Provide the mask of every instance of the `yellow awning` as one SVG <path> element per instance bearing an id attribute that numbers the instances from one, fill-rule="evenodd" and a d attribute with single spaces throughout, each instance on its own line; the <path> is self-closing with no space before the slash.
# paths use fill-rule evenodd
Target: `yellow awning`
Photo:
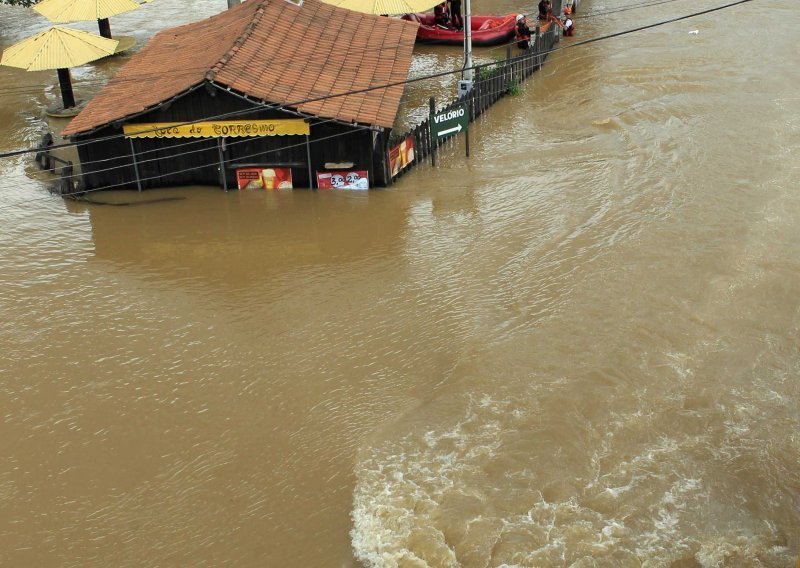
<path id="1" fill-rule="evenodd" d="M 140 123 L 123 125 L 123 132 L 127 137 L 146 138 L 198 138 L 221 137 L 246 137 L 292 135 L 310 135 L 310 126 L 304 119 L 277 119 L 275 120 L 244 120 L 199 122 L 190 124 L 180 123 Z"/>
<path id="2" fill-rule="evenodd" d="M 323 0 L 325 3 L 358 12 L 377 15 L 400 15 L 408 13 L 424 12 L 431 9 L 444 0 Z"/>
<path id="3" fill-rule="evenodd" d="M 0 60 L 0 64 L 35 71 L 69 68 L 82 65 L 91 61 L 113 54 L 119 41 L 105 38 L 91 33 L 58 26 L 54 26 L 48 30 L 32 36 L 5 49 Z"/>
<path id="4" fill-rule="evenodd" d="M 132 0 L 45 0 L 34 5 L 33 9 L 53 22 L 63 23 L 81 21 L 89 21 L 109 18 L 139 8 L 140 4 Z"/>

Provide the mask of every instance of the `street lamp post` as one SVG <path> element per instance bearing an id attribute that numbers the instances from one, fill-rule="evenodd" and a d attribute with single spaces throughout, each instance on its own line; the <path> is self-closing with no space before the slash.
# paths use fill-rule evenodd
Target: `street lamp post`
<path id="1" fill-rule="evenodd" d="M 464 40 L 465 68 L 463 74 L 463 79 L 472 82 L 474 75 L 472 67 L 472 45 L 471 22 L 471 11 L 470 0 L 465 0 L 464 31 Z"/>

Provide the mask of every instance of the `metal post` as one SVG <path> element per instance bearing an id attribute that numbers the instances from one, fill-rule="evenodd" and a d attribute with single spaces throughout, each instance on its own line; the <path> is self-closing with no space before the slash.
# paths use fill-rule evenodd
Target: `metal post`
<path id="1" fill-rule="evenodd" d="M 307 155 L 307 165 L 309 180 L 309 188 L 314 190 L 314 181 L 313 177 L 311 160 L 310 143 L 310 139 L 309 135 L 305 135 Z"/>
<path id="2" fill-rule="evenodd" d="M 435 114 L 435 100 L 432 96 L 429 101 L 430 110 L 429 123 L 429 138 L 431 145 L 431 165 L 436 168 L 436 147 L 437 149 L 436 141 L 433 137 L 433 130 L 432 126 L 433 122 L 433 118 Z"/>
<path id="3" fill-rule="evenodd" d="M 72 88 L 69 69 L 64 68 L 57 69 L 63 105 L 65 109 L 75 107 L 75 101 Z"/>
<path id="4" fill-rule="evenodd" d="M 99 32 L 101 36 L 109 39 L 113 39 L 111 33 L 110 27 L 110 23 L 108 17 L 103 19 L 98 19 Z"/>
<path id="5" fill-rule="evenodd" d="M 74 184 L 73 181 L 73 163 L 70 161 L 61 169 L 59 183 L 59 190 L 61 194 L 69 194 L 73 193 Z"/>
<path id="6" fill-rule="evenodd" d="M 466 81 L 473 81 L 474 75 L 472 57 L 472 44 L 471 21 L 471 9 L 470 0 L 465 0 L 464 7 L 464 41 L 465 67 L 462 78 Z"/>
<path id="7" fill-rule="evenodd" d="M 224 154 L 224 137 L 220 137 L 218 140 L 218 149 L 220 161 L 220 175 L 222 184 L 224 191 L 228 192 L 227 175 L 226 166 Z"/>
<path id="8" fill-rule="evenodd" d="M 466 104 L 467 115 L 468 119 L 467 124 L 465 130 L 465 139 L 466 157 L 468 158 L 470 155 L 470 139 L 469 132 L 470 130 L 469 125 L 470 123 L 471 103 L 469 99 L 467 99 Z"/>
<path id="9" fill-rule="evenodd" d="M 138 190 L 140 193 L 142 190 L 142 188 L 140 176 L 137 159 L 136 160 L 136 155 L 133 138 L 129 138 L 129 141 L 131 149 L 131 154 L 133 162 L 135 176 L 137 184 Z"/>
<path id="10" fill-rule="evenodd" d="M 513 67 L 511 63 L 512 57 L 512 49 L 511 44 L 507 46 L 505 66 L 506 76 L 506 80 L 505 91 L 509 91 L 510 88 L 514 81 L 514 71 Z"/>
<path id="11" fill-rule="evenodd" d="M 227 4 L 229 9 L 236 5 L 240 4 L 240 0 L 227 0 Z"/>

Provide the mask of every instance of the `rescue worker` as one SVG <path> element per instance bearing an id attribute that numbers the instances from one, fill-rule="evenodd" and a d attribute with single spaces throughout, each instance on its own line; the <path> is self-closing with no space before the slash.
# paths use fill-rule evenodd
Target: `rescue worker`
<path id="1" fill-rule="evenodd" d="M 450 0 L 450 20 L 452 25 L 456 30 L 460 31 L 464 28 L 463 20 L 461 12 L 461 8 L 462 0 Z"/>
<path id="2" fill-rule="evenodd" d="M 516 16 L 515 34 L 518 48 L 525 50 L 528 49 L 531 35 L 531 31 L 528 26 L 524 15 L 520 14 Z"/>
<path id="3" fill-rule="evenodd" d="M 575 29 L 574 24 L 569 12 L 565 12 L 565 18 L 562 27 L 564 37 L 565 36 L 573 36 Z"/>
<path id="4" fill-rule="evenodd" d="M 539 12 L 538 17 L 539 20 L 549 20 L 552 13 L 552 5 L 550 0 L 540 0 L 538 7 Z"/>
<path id="5" fill-rule="evenodd" d="M 539 9 L 539 13 L 538 17 L 540 21 L 541 20 L 554 23 L 558 26 L 563 29 L 563 25 L 559 17 L 553 14 L 552 9 L 552 5 L 551 0 L 541 0 L 538 5 Z"/>

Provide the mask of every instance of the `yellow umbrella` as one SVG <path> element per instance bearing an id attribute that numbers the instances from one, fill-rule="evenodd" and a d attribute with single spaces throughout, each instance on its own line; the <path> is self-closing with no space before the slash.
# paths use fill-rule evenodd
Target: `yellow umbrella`
<path id="1" fill-rule="evenodd" d="M 322 0 L 334 6 L 352 10 L 358 12 L 379 15 L 399 15 L 408 13 L 423 12 L 429 10 L 444 0 Z"/>
<path id="2" fill-rule="evenodd" d="M 43 0 L 32 8 L 55 23 L 62 23 L 97 20 L 99 26 L 100 34 L 104 37 L 111 39 L 110 25 L 108 21 L 110 17 L 140 8 L 140 4 L 132 0 Z"/>
<path id="3" fill-rule="evenodd" d="M 65 23 L 79 21 L 101 20 L 139 8 L 140 4 L 131 0 L 44 0 L 33 7 L 33 9 L 54 22 Z"/>
<path id="4" fill-rule="evenodd" d="M 32 71 L 57 69 L 64 108 L 70 108 L 75 106 L 68 67 L 79 66 L 114 53 L 119 41 L 104 38 L 91 33 L 58 26 L 54 26 L 48 30 L 32 36 L 5 49 L 0 60 L 0 64 Z"/>

